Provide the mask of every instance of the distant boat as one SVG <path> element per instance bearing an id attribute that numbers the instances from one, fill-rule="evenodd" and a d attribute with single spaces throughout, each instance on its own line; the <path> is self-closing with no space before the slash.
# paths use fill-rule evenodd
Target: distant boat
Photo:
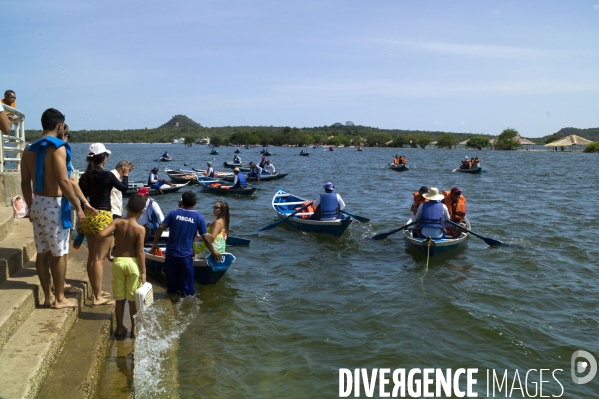
<path id="1" fill-rule="evenodd" d="M 308 156 L 311 154 L 308 152 L 304 152 L 303 150 L 298 154 L 301 156 Z"/>
<path id="2" fill-rule="evenodd" d="M 334 151 L 333 146 L 330 146 L 328 150 L 330 151 Z"/>
<path id="3" fill-rule="evenodd" d="M 482 173 L 483 169 L 481 168 L 460 169 L 458 167 L 458 172 L 466 173 L 477 174 Z"/>
<path id="4" fill-rule="evenodd" d="M 218 151 L 214 150 L 213 149 L 210 153 L 210 155 L 218 155 L 219 153 Z"/>
<path id="5" fill-rule="evenodd" d="M 389 164 L 391 165 L 386 166 L 390 169 L 400 172 L 409 170 L 409 168 L 407 165 L 403 164 L 398 165 L 394 164 Z"/>
<path id="6" fill-rule="evenodd" d="M 164 157 L 162 156 L 154 160 L 157 162 L 166 162 L 173 161 L 173 158 L 169 156 L 170 157 Z"/>
<path id="7" fill-rule="evenodd" d="M 235 153 L 241 153 L 241 151 L 238 147 L 234 152 Z"/>

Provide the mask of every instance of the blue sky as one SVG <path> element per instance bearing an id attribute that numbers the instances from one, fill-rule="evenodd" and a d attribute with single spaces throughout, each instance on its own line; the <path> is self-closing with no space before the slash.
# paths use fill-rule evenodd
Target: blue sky
<path id="1" fill-rule="evenodd" d="M 18 108 L 26 114 L 26 128 L 39 129 L 41 112 L 52 106 L 64 112 L 72 130 L 155 128 L 177 114 L 184 114 L 206 127 L 248 125 L 308 127 L 347 122 L 381 128 L 497 134 L 510 126 L 526 137 L 539 137 L 553 133 L 564 127 L 599 128 L 599 1 L 523 1 L 266 1 L 125 1 L 27 0 L 3 3 L 1 89 L 16 90 Z"/>

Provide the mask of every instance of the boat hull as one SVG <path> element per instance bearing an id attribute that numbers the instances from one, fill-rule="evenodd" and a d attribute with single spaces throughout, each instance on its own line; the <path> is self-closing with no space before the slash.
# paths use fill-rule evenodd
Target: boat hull
<path id="1" fill-rule="evenodd" d="M 465 173 L 478 174 L 482 173 L 482 168 L 474 168 L 472 169 L 458 169 L 458 172 Z"/>
<path id="2" fill-rule="evenodd" d="M 224 164 L 224 168 L 225 167 L 233 169 L 237 167 L 240 168 L 242 167 L 243 163 L 227 162 L 225 160 Z"/>
<path id="3" fill-rule="evenodd" d="M 142 183 L 136 183 L 130 182 L 128 189 L 122 196 L 130 196 L 138 192 L 140 188 L 145 187 L 149 189 L 149 195 L 151 196 L 156 195 L 160 195 L 160 191 Z M 163 185 L 161 188 L 163 193 L 166 194 L 175 192 L 188 185 L 188 182 L 183 184 L 176 184 L 173 186 Z"/>
<path id="4" fill-rule="evenodd" d="M 277 173 L 273 175 L 265 174 L 261 174 L 260 179 L 260 181 L 266 181 L 282 179 L 292 172 L 280 172 L 282 173 Z M 252 182 L 258 181 L 258 177 L 249 176 L 248 177 L 246 173 L 246 180 Z M 222 179 L 226 181 L 232 182 L 234 179 L 234 175 L 232 176 L 223 177 Z"/>
<path id="5" fill-rule="evenodd" d="M 232 186 L 226 182 L 222 180 L 216 181 L 213 180 L 208 182 L 201 182 L 202 187 L 203 191 L 216 194 L 225 195 L 236 195 L 251 196 L 257 189 L 256 187 L 238 188 L 232 188 Z M 215 183 L 221 184 L 219 186 L 210 186 Z M 230 188 L 222 188 L 222 186 L 228 187 Z"/>
<path id="6" fill-rule="evenodd" d="M 409 166 L 405 165 L 388 165 L 388 168 L 396 171 L 401 172 L 409 170 Z"/>
<path id="7" fill-rule="evenodd" d="M 212 260 L 212 255 L 210 255 L 205 259 L 198 259 L 194 258 L 193 262 L 194 268 L 194 280 L 201 285 L 208 285 L 217 283 L 226 272 L 230 266 L 236 259 L 231 253 L 222 253 L 222 262 L 216 262 Z M 149 274 L 160 277 L 164 277 L 165 273 L 164 263 L 165 259 L 164 257 L 145 253 L 146 263 L 146 269 Z"/>
<path id="8" fill-rule="evenodd" d="M 409 247 L 416 249 L 425 254 L 432 256 L 447 252 L 456 248 L 462 245 L 468 237 L 469 233 L 463 231 L 456 239 L 449 238 L 433 239 L 429 237 L 427 238 L 417 238 L 413 237 L 413 230 L 409 229 L 405 229 L 403 232 L 404 240 L 408 243 Z M 470 230 L 470 223 L 466 220 L 466 227 Z M 412 222 L 411 218 L 406 224 L 408 224 Z"/>
<path id="9" fill-rule="evenodd" d="M 352 218 L 343 214 L 341 219 L 325 220 L 302 219 L 300 214 L 285 220 L 286 224 L 298 230 L 305 232 L 322 233 L 338 237 L 342 236 L 345 231 L 352 222 Z M 272 204 L 273 208 L 281 218 L 283 218 L 294 212 L 297 207 L 301 206 L 301 203 L 307 200 L 290 194 L 279 188 L 273 197 Z"/>

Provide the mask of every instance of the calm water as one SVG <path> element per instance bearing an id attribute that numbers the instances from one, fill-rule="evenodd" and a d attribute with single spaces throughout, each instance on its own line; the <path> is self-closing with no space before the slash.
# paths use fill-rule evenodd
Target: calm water
<path id="1" fill-rule="evenodd" d="M 181 301 L 159 300 L 141 319 L 135 357 L 119 355 L 132 341 L 114 342 L 102 381 L 101 397 L 126 398 L 134 386 L 137 397 L 268 398 L 331 398 L 339 396 L 339 368 L 378 368 L 478 368 L 476 391 L 486 398 L 486 372 L 493 369 L 502 374 L 507 368 L 510 388 L 517 369 L 523 386 L 528 369 L 551 369 L 543 375 L 543 395 L 559 395 L 562 389 L 551 376 L 553 369 L 567 399 L 598 397 L 599 375 L 587 385 L 575 385 L 570 377 L 570 361 L 573 351 L 583 349 L 599 357 L 599 277 L 596 238 L 599 172 L 596 154 L 521 151 L 515 152 L 458 150 L 368 149 L 339 148 L 332 152 L 310 148 L 310 157 L 298 157 L 299 148 L 271 148 L 272 160 L 278 171 L 293 171 L 283 181 L 261 182 L 254 198 L 231 198 L 231 235 L 251 239 L 251 247 L 230 247 L 238 260 L 217 285 L 200 288 L 197 297 Z M 380 242 L 365 239 L 373 234 L 388 231 L 406 223 L 413 192 L 423 185 L 447 189 L 459 185 L 468 201 L 468 216 L 476 233 L 522 246 L 491 248 L 473 235 L 462 248 L 430 259 L 407 249 L 399 232 Z M 353 223 L 341 238 L 309 234 L 283 227 L 259 233 L 258 229 L 277 220 L 269 202 L 278 186 L 302 197 L 315 198 L 326 181 L 332 181 L 350 212 L 371 218 L 370 224 Z M 208 148 L 164 145 L 111 145 L 110 168 L 121 159 L 130 159 L 137 165 L 131 179 L 145 182 L 154 160 L 167 148 L 176 161 L 159 165 L 171 167 L 203 167 L 209 159 L 218 167 L 233 158 L 234 148 L 219 148 L 220 155 L 210 157 Z M 464 156 L 481 156 L 485 173 L 477 176 L 451 172 Z M 199 198 L 197 209 L 211 221 L 211 205 L 221 197 L 201 193 L 200 187 L 193 187 Z M 406 154 L 411 170 L 401 173 L 382 168 L 397 153 Z M 165 212 L 176 208 L 178 193 L 156 198 Z M 82 169 L 86 145 L 74 145 L 75 166 Z M 241 152 L 243 161 L 260 160 L 259 147 Z M 532 372 L 527 385 L 532 396 L 540 374 Z M 520 389 L 512 397 L 522 397 Z"/>

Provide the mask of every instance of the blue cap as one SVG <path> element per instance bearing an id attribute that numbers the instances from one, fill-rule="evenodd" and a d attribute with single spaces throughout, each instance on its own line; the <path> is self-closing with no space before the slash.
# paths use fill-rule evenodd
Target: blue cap
<path id="1" fill-rule="evenodd" d="M 334 186 L 331 182 L 327 182 L 323 187 L 326 189 L 331 190 L 331 191 L 334 190 Z"/>

